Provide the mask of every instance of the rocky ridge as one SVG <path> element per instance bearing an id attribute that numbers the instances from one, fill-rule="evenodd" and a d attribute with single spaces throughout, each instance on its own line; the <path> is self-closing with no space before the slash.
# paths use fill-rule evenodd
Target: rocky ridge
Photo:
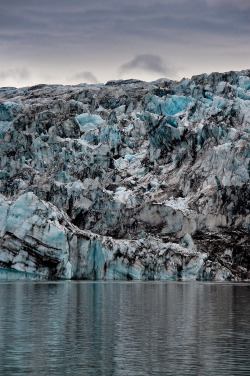
<path id="1" fill-rule="evenodd" d="M 229 280 L 238 281 L 250 279 L 249 200 L 250 151 L 249 144 L 250 120 L 250 70 L 238 72 L 203 74 L 179 82 L 163 79 L 149 83 L 136 80 L 116 81 L 95 85 L 82 84 L 74 86 L 44 85 L 22 88 L 0 88 L 0 279 L 36 279 L 61 278 L 72 279 Z"/>

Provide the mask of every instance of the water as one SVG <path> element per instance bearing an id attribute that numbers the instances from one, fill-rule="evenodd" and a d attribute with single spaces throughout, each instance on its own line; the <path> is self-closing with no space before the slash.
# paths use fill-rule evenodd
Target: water
<path id="1" fill-rule="evenodd" d="M 54 283 L 27 283 L 17 282 L 0 284 L 0 376 L 19 376 L 23 375 L 42 376 L 119 375 L 123 376 L 152 375 L 219 375 L 250 375 L 250 285 L 190 283 L 127 282 L 115 283 L 68 282 Z"/>

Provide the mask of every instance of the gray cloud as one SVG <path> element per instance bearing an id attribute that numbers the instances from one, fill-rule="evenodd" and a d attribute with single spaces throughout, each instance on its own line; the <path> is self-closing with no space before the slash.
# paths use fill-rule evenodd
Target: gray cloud
<path id="1" fill-rule="evenodd" d="M 208 6 L 218 6 L 222 5 L 226 7 L 226 6 L 231 5 L 234 7 L 245 10 L 250 9 L 250 4 L 248 0 L 205 0 Z"/>
<path id="2" fill-rule="evenodd" d="M 8 79 L 12 79 L 16 81 L 24 81 L 30 78 L 30 72 L 25 68 L 21 69 L 11 69 L 3 71 L 0 71 L 0 80 L 3 81 L 7 80 Z"/>
<path id="3" fill-rule="evenodd" d="M 138 37 L 144 40 L 150 40 L 158 38 L 165 39 L 169 34 L 174 42 L 182 37 L 183 33 L 195 34 L 200 33 L 210 35 L 217 34 L 227 36 L 232 35 L 236 37 L 250 30 L 249 19 L 249 2 L 245 0 L 160 0 L 153 1 L 139 0 L 128 0 L 122 3 L 115 0 L 108 0 L 104 2 L 99 0 L 94 0 L 90 2 L 86 0 L 59 0 L 38 2 L 34 0 L 2 0 L 0 6 L 0 39 L 12 38 L 23 42 L 22 48 L 33 46 L 37 48 L 53 46 L 65 47 L 73 41 L 75 45 L 90 43 L 100 44 L 104 41 L 115 41 L 122 38 Z"/>
<path id="4" fill-rule="evenodd" d="M 95 84 L 99 82 L 98 81 L 94 74 L 92 72 L 88 71 L 83 71 L 85 72 L 80 72 L 75 74 L 70 77 L 71 80 L 75 81 L 91 83 Z"/>
<path id="5" fill-rule="evenodd" d="M 160 56 L 151 54 L 141 54 L 143 55 L 138 55 L 136 56 L 130 61 L 122 65 L 119 69 L 119 73 L 121 74 L 129 72 L 133 70 L 143 70 L 159 74 L 166 74 L 166 69 L 164 66 L 163 60 Z"/>

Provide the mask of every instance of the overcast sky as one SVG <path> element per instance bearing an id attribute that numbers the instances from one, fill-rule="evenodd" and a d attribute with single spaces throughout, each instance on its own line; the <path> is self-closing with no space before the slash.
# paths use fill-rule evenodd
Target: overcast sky
<path id="1" fill-rule="evenodd" d="M 116 79 L 136 78 L 149 81 L 162 77 L 178 79 L 206 72 L 219 71 L 240 70 L 250 68 L 250 0 L 0 0 L 0 86 L 23 86 L 41 83 L 53 83 L 72 84 L 84 82 L 93 83 Z"/>

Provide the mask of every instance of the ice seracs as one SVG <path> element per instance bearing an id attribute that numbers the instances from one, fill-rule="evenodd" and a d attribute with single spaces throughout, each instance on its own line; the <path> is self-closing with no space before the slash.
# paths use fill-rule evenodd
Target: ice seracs
<path id="1" fill-rule="evenodd" d="M 136 80 L 115 81 L 96 85 L 81 84 L 76 86 L 40 85 L 28 88 L 0 88 L 0 279 L 33 279 L 46 278 L 89 279 L 234 280 L 249 280 L 249 212 L 249 185 L 250 161 L 249 144 L 250 122 L 250 70 L 239 72 L 215 73 L 196 76 L 179 82 L 163 79 L 149 83 Z"/>

